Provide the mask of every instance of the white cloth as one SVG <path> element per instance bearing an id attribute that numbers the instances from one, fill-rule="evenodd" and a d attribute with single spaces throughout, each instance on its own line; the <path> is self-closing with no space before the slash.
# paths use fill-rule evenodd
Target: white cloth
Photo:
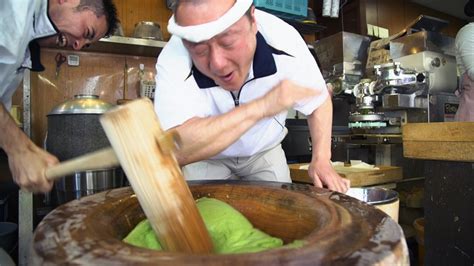
<path id="1" fill-rule="evenodd" d="M 179 37 L 186 40 L 197 43 L 203 41 L 208 40 L 224 31 L 240 19 L 250 7 L 252 3 L 252 0 L 237 0 L 233 6 L 224 14 L 218 19 L 210 22 L 198 25 L 188 26 L 181 26 L 176 23 L 174 14 L 169 20 L 167 29 L 170 33 Z"/>
<path id="2" fill-rule="evenodd" d="M 461 76 L 460 89 L 458 95 L 460 99 L 459 107 L 455 117 L 455 121 L 470 121 L 474 122 L 474 22 L 471 22 L 459 30 L 456 36 L 455 42 L 456 50 L 456 57 L 458 69 Z"/>
<path id="3" fill-rule="evenodd" d="M 320 95 L 308 101 L 299 103 L 293 108 L 308 116 L 325 101 L 328 95 L 325 83 L 314 59 L 300 35 L 295 29 L 278 18 L 262 11 L 256 9 L 255 13 L 258 30 L 266 43 L 257 42 L 257 53 L 260 48 L 272 49 L 273 53 L 264 60 L 254 59 L 249 75 L 252 80 L 248 82 L 241 88 L 239 103 L 246 103 L 262 96 L 284 79 L 289 79 L 296 83 L 319 91 Z M 223 114 L 235 108 L 234 100 L 230 92 L 216 85 L 201 89 L 198 84 L 196 70 L 191 73 L 192 67 L 192 61 L 180 38 L 173 35 L 160 54 L 156 65 L 157 73 L 156 77 L 157 87 L 155 95 L 155 108 L 163 128 L 167 129 L 177 126 L 194 117 L 206 117 Z M 279 144 L 286 134 L 286 128 L 284 128 L 287 113 L 286 111 L 270 118 L 262 119 L 246 132 L 242 137 L 214 158 L 222 158 L 250 156 L 272 148 Z M 269 75 L 260 75 L 270 64 L 266 59 L 271 59 L 276 67 L 276 73 Z M 260 77 L 253 76 L 256 72 Z M 256 61 L 259 65 L 255 66 Z"/>
<path id="4" fill-rule="evenodd" d="M 8 110 L 11 105 L 11 98 L 23 77 L 24 68 L 31 68 L 32 65 L 28 45 L 31 40 L 55 34 L 57 33 L 47 14 L 48 4 L 48 0 L 1 0 L 0 5 L 0 100 Z"/>

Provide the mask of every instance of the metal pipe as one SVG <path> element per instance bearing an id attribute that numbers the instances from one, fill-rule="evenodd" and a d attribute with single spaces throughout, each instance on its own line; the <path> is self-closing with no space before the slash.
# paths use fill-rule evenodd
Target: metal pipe
<path id="1" fill-rule="evenodd" d="M 329 17 L 331 14 L 331 6 L 333 1 L 331 0 L 323 0 L 322 16 L 327 17 Z"/>
<path id="2" fill-rule="evenodd" d="M 331 11 L 331 17 L 334 18 L 338 18 L 339 14 L 339 10 L 340 0 L 332 0 Z"/>

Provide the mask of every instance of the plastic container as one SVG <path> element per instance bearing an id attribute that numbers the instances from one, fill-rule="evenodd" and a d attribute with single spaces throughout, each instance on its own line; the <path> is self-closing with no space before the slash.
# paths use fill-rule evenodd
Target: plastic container
<path id="1" fill-rule="evenodd" d="M 420 266 L 424 265 L 425 248 L 424 245 L 424 234 L 425 220 L 422 216 L 421 218 L 417 218 L 413 223 L 413 225 L 415 229 L 416 234 L 416 238 L 418 245 L 418 256 L 419 264 Z"/>
<path id="2" fill-rule="evenodd" d="M 308 0 L 254 0 L 255 7 L 286 13 L 298 16 L 307 17 Z"/>
<path id="3" fill-rule="evenodd" d="M 139 95 L 142 97 L 147 97 L 154 100 L 154 96 L 156 87 L 156 83 L 154 79 L 154 74 L 152 71 L 146 70 L 144 64 L 140 64 L 139 67 L 139 74 L 140 90 Z"/>
<path id="4" fill-rule="evenodd" d="M 6 222 L 0 222 L 0 248 L 2 248 L 8 253 L 12 251 L 16 244 L 18 239 L 17 236 L 18 225 L 16 223 Z"/>
<path id="5" fill-rule="evenodd" d="M 8 201 L 9 195 L 5 195 L 7 196 L 0 196 L 0 222 L 3 222 L 7 220 L 8 216 Z"/>

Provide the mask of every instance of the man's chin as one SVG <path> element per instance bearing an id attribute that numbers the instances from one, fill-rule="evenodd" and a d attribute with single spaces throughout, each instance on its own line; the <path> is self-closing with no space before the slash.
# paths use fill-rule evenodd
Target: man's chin
<path id="1" fill-rule="evenodd" d="M 221 81 L 216 84 L 218 85 L 224 89 L 228 91 L 238 91 L 243 85 L 243 83 L 233 82 L 223 82 Z"/>

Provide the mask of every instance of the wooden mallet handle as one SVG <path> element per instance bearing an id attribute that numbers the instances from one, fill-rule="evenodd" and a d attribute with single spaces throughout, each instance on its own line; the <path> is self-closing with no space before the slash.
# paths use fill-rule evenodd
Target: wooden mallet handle
<path id="1" fill-rule="evenodd" d="M 120 164 L 112 148 L 108 147 L 85 155 L 74 158 L 60 163 L 47 169 L 45 173 L 47 179 L 51 181 L 55 180 L 62 177 L 78 172 L 84 171 L 97 170 L 109 169 L 117 166 Z"/>
<path id="2" fill-rule="evenodd" d="M 120 164 L 116 155 L 111 147 L 107 147 L 69 160 L 64 161 L 47 169 L 45 175 L 48 180 L 52 181 L 65 176 L 73 174 L 77 172 L 99 170 L 110 169 L 119 166 Z M 172 130 L 162 135 L 157 141 L 163 147 L 168 151 L 173 151 L 180 142 L 179 136 L 175 130 Z"/>

